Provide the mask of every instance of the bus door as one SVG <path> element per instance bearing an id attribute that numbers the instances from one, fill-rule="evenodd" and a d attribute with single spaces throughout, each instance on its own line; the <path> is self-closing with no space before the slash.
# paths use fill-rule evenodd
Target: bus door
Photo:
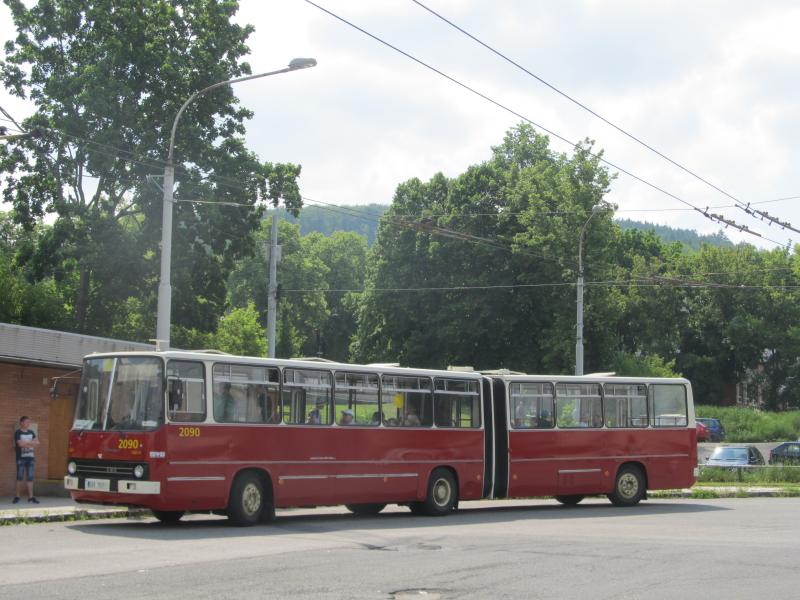
<path id="1" fill-rule="evenodd" d="M 492 379 L 485 377 L 481 380 L 484 421 L 484 484 L 482 493 L 482 497 L 487 498 L 492 498 L 494 490 L 495 464 L 494 429 L 494 406 L 492 383 Z"/>
<path id="2" fill-rule="evenodd" d="M 504 498 L 508 496 L 509 463 L 508 448 L 508 439 L 506 401 L 506 385 L 502 379 L 492 379 L 493 416 L 494 424 L 493 430 L 494 442 L 494 485 L 493 498 Z"/>

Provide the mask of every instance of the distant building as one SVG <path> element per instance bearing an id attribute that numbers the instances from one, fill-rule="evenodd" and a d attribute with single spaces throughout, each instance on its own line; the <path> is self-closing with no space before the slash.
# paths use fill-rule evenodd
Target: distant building
<path id="1" fill-rule="evenodd" d="M 91 353 L 155 349 L 151 345 L 29 327 L 0 323 L 0 439 L 6 440 L 0 446 L 0 475 L 0 496 L 9 496 L 14 494 L 15 460 L 13 436 L 20 416 L 28 415 L 42 444 L 36 449 L 36 467 L 35 478 L 40 488 L 36 493 L 43 493 L 46 482 L 53 481 L 54 488 L 59 490 L 67 459 L 68 434 L 73 419 L 83 357 Z"/>

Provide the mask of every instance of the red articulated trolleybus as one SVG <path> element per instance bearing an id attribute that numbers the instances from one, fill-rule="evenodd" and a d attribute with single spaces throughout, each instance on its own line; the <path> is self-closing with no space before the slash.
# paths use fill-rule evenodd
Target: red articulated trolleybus
<path id="1" fill-rule="evenodd" d="M 445 515 L 467 500 L 551 495 L 564 504 L 575 504 L 587 495 L 606 494 L 615 505 L 636 505 L 649 490 L 692 486 L 697 476 L 696 432 L 690 383 L 683 379 L 551 376 L 425 370 L 379 365 L 353 365 L 323 361 L 246 358 L 208 352 L 163 351 L 90 355 L 85 359 L 74 424 L 70 434 L 66 487 L 78 502 L 148 507 L 161 522 L 177 521 L 186 511 L 225 513 L 234 524 L 249 525 L 274 518 L 275 508 L 343 504 L 355 514 L 376 514 L 388 503 L 407 505 L 414 514 Z"/>

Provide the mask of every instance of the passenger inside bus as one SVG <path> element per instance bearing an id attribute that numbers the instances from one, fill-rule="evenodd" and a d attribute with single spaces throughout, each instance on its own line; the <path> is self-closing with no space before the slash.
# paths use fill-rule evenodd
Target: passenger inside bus
<path id="1" fill-rule="evenodd" d="M 405 426 L 420 426 L 421 422 L 417 414 L 410 408 L 405 420 Z"/>
<path id="2" fill-rule="evenodd" d="M 452 404 L 446 400 L 437 400 L 434 409 L 434 419 L 436 427 L 453 427 L 454 423 L 451 417 Z"/>
<path id="3" fill-rule="evenodd" d="M 322 423 L 321 422 L 320 412 L 319 408 L 313 408 L 309 413 L 305 424 L 313 424 L 317 425 Z"/>
<path id="4" fill-rule="evenodd" d="M 215 414 L 221 414 L 223 421 L 233 421 L 235 409 L 234 403 L 234 399 L 231 392 L 231 384 L 227 382 L 215 385 L 214 401 L 215 409 Z"/>
<path id="5" fill-rule="evenodd" d="M 350 409 L 344 409 L 341 414 L 341 418 L 339 424 L 342 425 L 350 425 L 354 424 L 354 412 Z"/>

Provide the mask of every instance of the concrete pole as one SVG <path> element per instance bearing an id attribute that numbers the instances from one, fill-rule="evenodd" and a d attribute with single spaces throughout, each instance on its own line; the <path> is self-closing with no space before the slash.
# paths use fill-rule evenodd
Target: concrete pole
<path id="1" fill-rule="evenodd" d="M 160 272 L 160 280 L 158 290 L 157 319 L 156 350 L 169 350 L 170 338 L 171 304 L 171 256 L 172 234 L 174 174 L 174 167 L 170 159 L 165 168 L 163 183 L 162 233 Z"/>
<path id="2" fill-rule="evenodd" d="M 582 227 L 579 238 L 578 259 L 577 300 L 576 336 L 575 359 L 575 375 L 584 375 L 583 320 L 584 271 L 583 273 L 582 255 L 583 243 L 587 227 L 592 218 L 597 214 L 605 210 L 607 206 L 602 203 L 593 206 L 590 215 Z"/>
<path id="3" fill-rule="evenodd" d="M 278 239 L 278 211 L 276 207 L 272 217 L 270 242 L 269 261 L 268 302 L 268 321 L 267 325 L 268 347 L 268 358 L 275 358 L 276 336 L 277 285 L 277 267 L 279 247 L 277 243 Z"/>
<path id="4" fill-rule="evenodd" d="M 575 375 L 583 375 L 583 356 L 584 352 L 583 343 L 583 287 L 584 283 L 582 263 L 582 238 L 579 244 L 579 259 L 577 289 L 577 315 L 575 361 Z"/>
<path id="5" fill-rule="evenodd" d="M 171 308 L 171 260 L 174 170 L 174 164 L 173 160 L 176 130 L 180 118 L 188 105 L 198 97 L 218 88 L 224 86 L 260 78 L 304 69 L 316 66 L 316 60 L 312 58 L 294 58 L 287 67 L 279 70 L 222 81 L 213 84 L 191 95 L 180 108 L 173 122 L 169 143 L 163 186 L 162 231 L 160 280 L 158 290 L 158 297 L 156 345 L 159 350 L 168 350 L 170 346 Z"/>

